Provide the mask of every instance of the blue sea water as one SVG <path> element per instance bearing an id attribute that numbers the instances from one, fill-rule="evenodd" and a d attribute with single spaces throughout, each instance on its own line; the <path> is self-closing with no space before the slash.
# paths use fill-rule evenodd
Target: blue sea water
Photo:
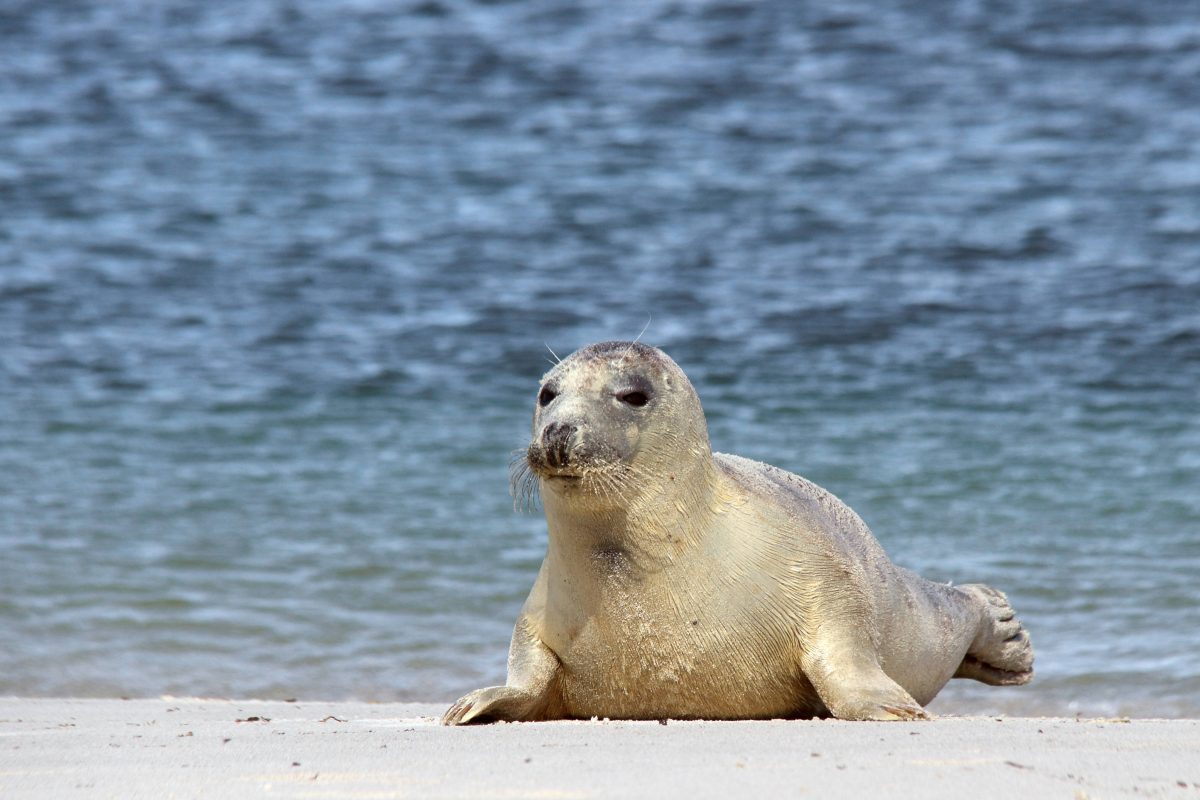
<path id="1" fill-rule="evenodd" d="M 1200 716 L 1200 16 L 1193 2 L 741 2 L 737 0 L 418 0 L 10 1 L 0 4 L 0 695 L 181 695 L 442 700 L 503 679 L 508 633 L 544 550 L 544 521 L 510 510 L 508 454 L 524 445 L 535 392 L 550 353 L 641 332 L 682 364 L 703 398 L 714 448 L 774 463 L 822 484 L 858 510 L 896 561 L 936 580 L 985 581 L 1007 591 L 1032 633 L 1038 656 L 1036 682 L 1013 690 L 955 681 L 932 711 Z"/>

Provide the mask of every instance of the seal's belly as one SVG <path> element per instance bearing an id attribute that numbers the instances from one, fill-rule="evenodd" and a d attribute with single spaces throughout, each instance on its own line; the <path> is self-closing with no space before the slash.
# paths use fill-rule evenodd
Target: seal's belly
<path id="1" fill-rule="evenodd" d="M 790 637 L 743 619 L 726 625 L 712 617 L 673 618 L 660 615 L 622 614 L 591 618 L 556 650 L 564 667 L 561 689 L 568 716 L 637 719 L 676 718 L 739 718 L 807 717 L 827 713 L 799 666 L 799 654 Z"/>

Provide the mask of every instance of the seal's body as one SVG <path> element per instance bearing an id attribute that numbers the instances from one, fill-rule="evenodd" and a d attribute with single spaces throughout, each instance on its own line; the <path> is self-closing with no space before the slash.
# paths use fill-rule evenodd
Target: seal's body
<path id="1" fill-rule="evenodd" d="M 733 719 L 828 716 L 850 719 L 907 719 L 927 717 L 922 707 L 954 676 L 996 684 L 1022 684 L 1032 678 L 1032 647 L 1003 594 L 984 585 L 938 585 L 893 565 L 861 519 L 837 498 L 803 478 L 767 465 L 711 451 L 699 400 L 683 372 L 661 350 L 634 343 L 604 343 L 580 350 L 554 368 L 543 380 L 526 458 L 529 480 L 538 480 L 549 529 L 548 553 L 513 633 L 507 686 L 477 690 L 458 701 L 444 716 L 445 723 L 599 717 Z"/>

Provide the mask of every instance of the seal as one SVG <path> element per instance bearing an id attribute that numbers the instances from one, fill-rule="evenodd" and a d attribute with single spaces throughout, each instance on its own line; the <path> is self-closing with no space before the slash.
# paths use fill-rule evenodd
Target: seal
<path id="1" fill-rule="evenodd" d="M 544 562 L 516 623 L 509 651 L 507 684 L 473 691 L 456 702 L 442 717 L 445 724 L 603 717 L 629 719 L 737 719 L 827 717 L 858 720 L 928 719 L 924 707 L 953 676 L 995 685 L 1025 684 L 1033 677 L 1031 641 L 1003 593 L 982 584 L 943 586 L 893 564 L 859 516 L 829 492 L 795 474 L 741 457 L 712 452 L 700 400 L 686 375 L 664 352 L 644 344 L 608 341 L 581 349 L 552 368 L 539 385 L 529 446 L 513 480 L 517 491 L 537 485 L 550 533 Z"/>

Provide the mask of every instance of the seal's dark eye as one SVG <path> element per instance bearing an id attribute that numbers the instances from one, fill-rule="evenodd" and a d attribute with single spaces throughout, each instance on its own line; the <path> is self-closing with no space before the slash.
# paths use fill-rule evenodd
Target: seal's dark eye
<path id="1" fill-rule="evenodd" d="M 649 399 L 646 393 L 636 390 L 623 393 L 618 395 L 618 399 L 627 404 L 636 407 L 641 407 L 646 405 Z"/>
<path id="2" fill-rule="evenodd" d="M 557 393 L 549 385 L 543 386 L 538 396 L 538 405 L 545 407 L 557 397 Z"/>

